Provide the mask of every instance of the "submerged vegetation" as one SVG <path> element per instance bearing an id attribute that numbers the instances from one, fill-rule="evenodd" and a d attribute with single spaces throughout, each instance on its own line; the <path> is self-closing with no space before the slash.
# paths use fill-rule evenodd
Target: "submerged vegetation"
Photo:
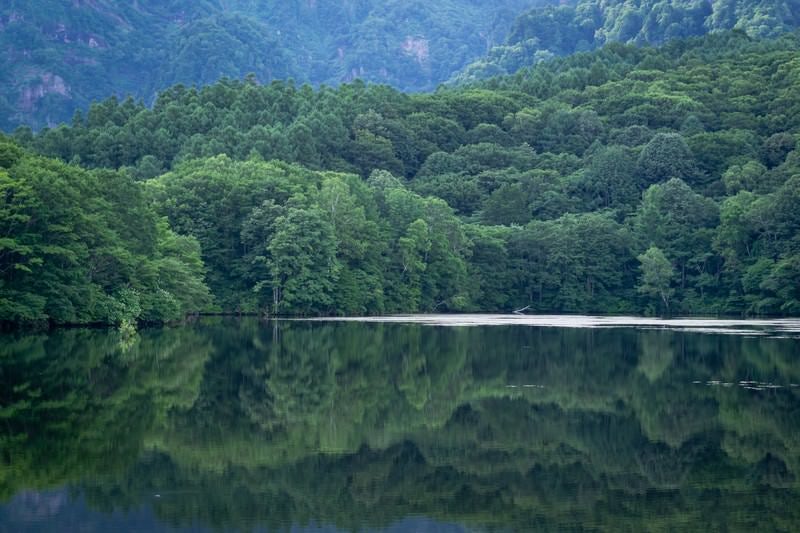
<path id="1" fill-rule="evenodd" d="M 635 312 L 786 314 L 800 313 L 800 34 L 760 42 L 736 32 L 672 42 L 658 49 L 614 44 L 466 87 L 415 96 L 361 82 L 316 90 L 289 82 L 223 81 L 198 89 L 177 85 L 161 94 L 151 109 L 133 100 L 107 99 L 66 125 L 34 133 L 23 127 L 0 143 L 0 178 L 3 184 L 0 251 L 0 319 L 5 321 L 100 322 L 173 319 L 188 311 L 245 311 L 301 315 L 477 310 L 486 311 Z"/>

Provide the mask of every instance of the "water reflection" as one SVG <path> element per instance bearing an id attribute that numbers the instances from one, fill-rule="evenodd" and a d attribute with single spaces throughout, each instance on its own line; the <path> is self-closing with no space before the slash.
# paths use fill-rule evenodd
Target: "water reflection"
<path id="1" fill-rule="evenodd" d="M 486 529 L 716 529 L 752 527 L 789 530 L 800 521 L 797 474 L 800 470 L 800 388 L 798 339 L 635 328 L 477 327 L 438 328 L 419 324 L 321 322 L 259 322 L 255 320 L 205 319 L 187 327 L 146 331 L 124 343 L 115 332 L 68 330 L 49 335 L 5 336 L 0 344 L 0 502 L 0 525 L 56 527 L 65 512 L 81 525 L 115 519 L 120 529 L 148 519 L 165 528 L 285 528 L 292 526 L 355 529 L 468 527 Z"/>

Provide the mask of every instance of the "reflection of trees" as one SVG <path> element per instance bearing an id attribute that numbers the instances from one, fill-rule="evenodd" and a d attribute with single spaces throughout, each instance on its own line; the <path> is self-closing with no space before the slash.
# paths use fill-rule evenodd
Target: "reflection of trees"
<path id="1" fill-rule="evenodd" d="M 251 421 L 267 432 L 318 419 L 321 411 L 329 403 L 327 396 L 333 391 L 332 375 L 329 371 L 331 366 L 329 359 L 333 347 L 325 344 L 330 338 L 305 331 L 289 330 L 282 334 L 280 339 L 269 345 L 256 361 L 243 370 L 239 393 L 239 401 L 243 410 Z"/>
<path id="2" fill-rule="evenodd" d="M 108 334 L 66 333 L 44 379 L 47 398 L 62 398 L 54 390 L 74 390 L 91 415 L 74 414 L 78 436 L 59 426 L 64 415 L 46 417 L 42 406 L 33 420 L 59 439 L 82 439 L 103 451 L 81 457 L 89 476 L 116 460 L 117 479 L 85 483 L 92 504 L 103 508 L 134 507 L 168 488 L 182 495 L 153 503 L 159 516 L 175 524 L 203 523 L 223 527 L 256 523 L 276 527 L 314 521 L 353 527 L 384 524 L 413 512 L 497 527 L 595 524 L 608 529 L 678 528 L 689 523 L 717 529 L 752 512 L 772 512 L 765 527 L 780 526 L 781 520 L 800 519 L 800 511 L 787 503 L 796 498 L 800 432 L 797 390 L 784 388 L 757 394 L 737 387 L 706 387 L 707 380 L 758 379 L 797 383 L 800 370 L 793 359 L 797 341 L 655 331 L 528 328 L 447 328 L 370 324 L 211 320 L 196 328 L 145 332 L 120 363 Z M 2 365 L 2 380 L 18 383 L 57 348 L 53 338 L 23 337 L 3 348 L 15 365 Z M 35 470 L 54 484 L 81 478 L 77 468 L 58 474 L 44 467 Z M 67 446 L 63 463 L 83 447 Z M 7 417 L 21 426 L 23 408 Z M 4 449 L 23 451 L 29 447 L 5 442 Z M 155 448 L 134 463 L 144 445 Z M 28 483 L 16 480 L 6 492 Z"/>
<path id="3" fill-rule="evenodd" d="M 694 436 L 714 428 L 717 415 L 717 407 L 714 399 L 688 395 L 683 392 L 690 382 L 684 381 L 680 383 L 668 382 L 658 387 L 645 386 L 637 396 L 633 398 L 631 403 L 636 410 L 645 433 L 651 440 L 665 442 L 673 447 L 679 447 Z"/>
<path id="4" fill-rule="evenodd" d="M 661 444 L 643 446 L 636 455 L 636 460 L 641 472 L 653 487 L 678 489 L 685 483 L 688 473 L 698 456 L 697 450 L 703 448 L 699 442 L 694 445 L 688 445 L 677 449 Z"/>
<path id="5" fill-rule="evenodd" d="M 672 364 L 676 353 L 676 348 L 673 344 L 677 337 L 671 332 L 667 331 L 643 331 L 639 333 L 640 345 L 639 359 L 637 367 L 651 382 L 657 381 Z"/>
<path id="6" fill-rule="evenodd" d="M 117 332 L 82 330 L 63 330 L 47 335 L 3 336 L 0 345 L 0 418 L 3 422 L 0 437 L 0 498 L 8 497 L 21 488 L 42 488 L 55 486 L 87 476 L 114 473 L 120 476 L 138 456 L 147 438 L 168 410 L 193 404 L 203 372 L 203 363 L 210 351 L 203 338 L 188 328 L 169 330 L 150 330 L 142 332 L 136 342 L 123 348 Z"/>

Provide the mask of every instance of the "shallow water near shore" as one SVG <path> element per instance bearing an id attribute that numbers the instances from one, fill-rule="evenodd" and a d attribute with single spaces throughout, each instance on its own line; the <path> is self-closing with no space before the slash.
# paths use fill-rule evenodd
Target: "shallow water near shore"
<path id="1" fill-rule="evenodd" d="M 382 323 L 405 324 L 417 324 L 433 326 L 501 326 L 508 325 L 538 327 L 577 328 L 611 328 L 620 327 L 644 329 L 649 328 L 703 332 L 711 333 L 793 335 L 800 337 L 800 319 L 793 318 L 773 319 L 726 319 L 686 317 L 682 318 L 653 318 L 629 316 L 555 315 L 493 314 L 423 314 L 421 315 L 402 315 L 367 317 L 331 317 L 296 319 L 287 319 L 300 321 Z"/>
<path id="2" fill-rule="evenodd" d="M 74 329 L 48 333 L 0 335 L 0 531 L 134 531 L 289 530 L 297 531 L 638 530 L 792 530 L 800 521 L 800 320 L 757 320 L 515 315 L 421 315 L 417 316 L 261 321 L 251 318 L 206 317 L 181 327 L 143 330 L 131 340 L 114 331 Z"/>

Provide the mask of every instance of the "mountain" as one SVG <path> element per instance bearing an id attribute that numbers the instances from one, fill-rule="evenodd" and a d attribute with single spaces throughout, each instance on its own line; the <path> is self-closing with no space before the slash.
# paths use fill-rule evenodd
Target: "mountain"
<path id="1" fill-rule="evenodd" d="M 24 123 L 36 128 L 67 121 L 76 109 L 86 108 L 90 102 L 113 94 L 134 96 L 150 103 L 158 90 L 177 84 L 210 84 L 222 77 L 242 78 L 252 72 L 260 82 L 291 77 L 300 82 L 334 85 L 359 78 L 409 91 L 430 90 L 504 39 L 517 15 L 532 7 L 553 4 L 558 0 L 448 0 L 435 2 L 391 0 L 134 0 L 128 3 L 104 0 L 6 0 L 0 10 L 0 127 L 7 130 Z"/>
<path id="2" fill-rule="evenodd" d="M 514 72 L 520 68 L 549 58 L 597 48 L 609 42 L 621 42 L 640 45 L 658 45 L 671 39 L 702 35 L 706 33 L 728 30 L 742 30 L 752 37 L 772 37 L 800 26 L 800 0 L 580 0 L 574 5 L 563 5 L 532 9 L 517 18 L 504 45 L 496 46 L 483 58 L 473 63 L 453 77 L 452 82 L 463 83 Z"/>
<path id="3" fill-rule="evenodd" d="M 800 314 L 800 31 L 772 39 L 753 39 L 739 31 L 668 42 L 659 48 L 611 43 L 596 51 L 559 58 L 466 88 L 442 88 L 432 93 L 405 94 L 386 86 L 356 82 L 316 90 L 285 81 L 259 85 L 252 80 L 225 80 L 200 88 L 175 87 L 161 93 L 151 109 L 130 99 L 108 98 L 66 125 L 38 132 L 21 127 L 11 139 L 0 138 L 0 283 L 0 322 L 81 323 L 164 320 L 190 310 L 319 315 L 346 315 L 458 311 L 505 312 L 523 308 L 542 313 Z"/>

